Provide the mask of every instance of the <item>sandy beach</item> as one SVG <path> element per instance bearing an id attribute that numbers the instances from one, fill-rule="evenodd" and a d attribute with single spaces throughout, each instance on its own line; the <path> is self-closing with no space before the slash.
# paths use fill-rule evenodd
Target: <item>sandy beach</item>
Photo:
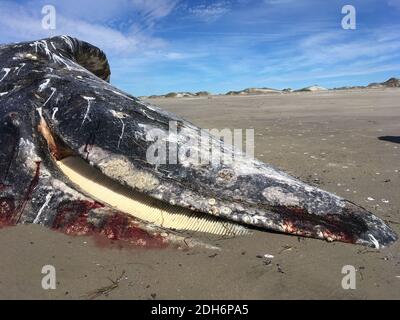
<path id="1" fill-rule="evenodd" d="M 400 299 L 400 241 L 388 248 L 377 250 L 349 244 L 335 243 L 267 232 L 255 231 L 249 236 L 209 241 L 221 247 L 219 251 L 200 249 L 193 250 L 121 248 L 116 245 L 104 243 L 100 246 L 93 238 L 71 237 L 36 226 L 26 225 L 0 230 L 0 299 L 192 299 Z M 400 235 L 400 89 L 356 90 L 262 95 L 258 96 L 215 96 L 211 98 L 152 99 L 146 101 L 178 114 L 203 128 L 255 129 L 255 157 L 282 169 L 308 183 L 339 195 L 363 206 L 385 220 Z M 43 265 L 54 265 L 57 273 L 57 289 L 46 291 L 41 286 Z M 352 265 L 357 269 L 356 290 L 342 289 L 342 268 L 346 265 Z M 108 286 L 122 275 L 119 285 L 106 295 L 92 296 L 93 291 Z M 262 257 L 267 254 L 275 257 L 269 260 Z"/>

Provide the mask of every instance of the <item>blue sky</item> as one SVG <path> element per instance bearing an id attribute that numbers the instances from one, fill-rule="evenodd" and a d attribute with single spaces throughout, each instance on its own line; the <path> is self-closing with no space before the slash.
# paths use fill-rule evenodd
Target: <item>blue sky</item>
<path id="1" fill-rule="evenodd" d="M 0 0 L 0 41 L 4 43 L 37 39 L 59 34 L 67 34 L 95 44 L 106 52 L 112 68 L 112 84 L 134 95 L 162 94 L 172 91 L 197 91 L 204 90 L 219 93 L 251 87 L 296 88 L 317 84 L 327 87 L 366 84 L 377 81 L 382 81 L 392 76 L 400 77 L 400 0 L 234 0 L 230 1 L 164 0 L 26 0 L 8 1 Z M 55 31 L 45 30 L 41 28 L 42 7 L 47 4 L 55 5 L 57 12 L 57 27 Z M 345 30 L 341 28 L 342 8 L 346 4 L 352 4 L 357 10 L 357 30 Z"/>

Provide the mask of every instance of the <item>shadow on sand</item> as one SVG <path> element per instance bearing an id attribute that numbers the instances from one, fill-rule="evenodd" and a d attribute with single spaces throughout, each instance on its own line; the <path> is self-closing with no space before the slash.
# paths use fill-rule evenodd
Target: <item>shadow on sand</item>
<path id="1" fill-rule="evenodd" d="M 379 139 L 379 140 L 391 142 L 395 143 L 399 143 L 400 145 L 400 136 L 382 136 L 377 138 Z"/>

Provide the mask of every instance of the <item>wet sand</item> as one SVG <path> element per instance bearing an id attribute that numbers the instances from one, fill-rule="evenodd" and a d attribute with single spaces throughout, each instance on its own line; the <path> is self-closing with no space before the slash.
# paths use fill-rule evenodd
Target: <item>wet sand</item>
<path id="1" fill-rule="evenodd" d="M 89 298 L 89 292 L 112 284 L 108 278 L 115 279 L 125 272 L 118 286 L 106 296 L 102 295 L 98 299 L 372 299 L 400 299 L 400 241 L 388 248 L 376 250 L 358 246 L 257 231 L 250 236 L 215 241 L 221 248 L 220 252 L 198 249 L 188 251 L 167 249 L 153 250 L 127 248 L 121 249 L 107 245 L 100 246 L 91 238 L 71 237 L 36 226 L 20 226 L 0 230 L 0 298 L 74 299 Z M 154 99 L 150 102 L 177 113 L 204 128 L 255 129 L 256 157 L 280 168 L 305 181 L 342 196 L 363 206 L 387 221 L 396 232 L 400 233 L 400 117 L 400 89 L 379 90 L 349 91 L 239 97 L 222 97 L 187 99 Z M 57 290 L 44 291 L 41 286 L 43 265 L 54 265 L 57 272 Z M 343 275 L 341 271 L 344 265 L 352 265 L 357 269 L 356 290 L 344 290 L 341 285 Z M 274 255 L 270 263 L 259 257 L 266 254 Z"/>

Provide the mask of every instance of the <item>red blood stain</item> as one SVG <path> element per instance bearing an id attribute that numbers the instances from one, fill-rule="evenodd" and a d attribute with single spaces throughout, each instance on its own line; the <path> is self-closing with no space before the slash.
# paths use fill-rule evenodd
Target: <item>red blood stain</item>
<path id="1" fill-rule="evenodd" d="M 355 243 L 357 237 L 355 233 L 351 231 L 344 221 L 337 220 L 337 216 L 329 214 L 323 216 L 309 215 L 305 209 L 296 207 L 276 207 L 276 210 L 284 217 L 283 224 L 283 231 L 287 233 L 308 237 L 313 237 L 320 238 L 321 236 L 325 239 L 333 241 L 334 240 L 349 243 Z M 316 225 L 320 225 L 318 229 L 315 228 Z"/>
<path id="2" fill-rule="evenodd" d="M 122 243 L 127 243 L 142 247 L 151 248 L 160 248 L 168 246 L 165 241 L 161 236 L 156 235 L 152 235 L 145 231 L 139 228 L 133 219 L 125 214 L 120 212 L 116 212 L 101 216 L 95 216 L 94 219 L 102 220 L 94 224 L 89 218 L 89 214 L 91 210 L 105 207 L 101 204 L 96 202 L 86 201 L 73 201 L 62 204 L 58 209 L 57 216 L 51 228 L 69 235 L 76 236 L 92 236 L 99 246 L 113 245 L 110 240 Z"/>
<path id="3" fill-rule="evenodd" d="M 94 231 L 94 225 L 88 223 L 88 217 L 90 210 L 103 207 L 102 205 L 96 202 L 86 201 L 72 201 L 63 204 L 58 208 L 57 213 L 56 219 L 54 220 L 52 228 L 59 230 L 66 234 L 73 235 L 86 235 Z"/>
<path id="4" fill-rule="evenodd" d="M 13 198 L 0 198 L 0 228 L 16 225 L 13 221 L 15 219 L 13 219 L 15 212 L 15 203 Z"/>
<path id="5" fill-rule="evenodd" d="M 18 216 L 16 221 L 15 224 L 18 224 L 24 211 L 27 204 L 32 198 L 32 195 L 38 184 L 39 183 L 40 169 L 41 162 L 35 162 L 36 164 L 36 171 L 34 176 L 26 192 L 22 201 L 18 207 L 16 211 L 16 216 Z"/>
<path id="6" fill-rule="evenodd" d="M 115 212 L 114 215 L 108 218 L 106 224 L 102 227 L 101 234 L 105 235 L 109 239 L 121 241 L 126 241 L 132 244 L 149 248 L 157 248 L 166 247 L 167 245 L 163 238 L 158 235 L 152 235 L 145 231 L 139 228 L 136 222 L 130 217 L 120 212 Z"/>

